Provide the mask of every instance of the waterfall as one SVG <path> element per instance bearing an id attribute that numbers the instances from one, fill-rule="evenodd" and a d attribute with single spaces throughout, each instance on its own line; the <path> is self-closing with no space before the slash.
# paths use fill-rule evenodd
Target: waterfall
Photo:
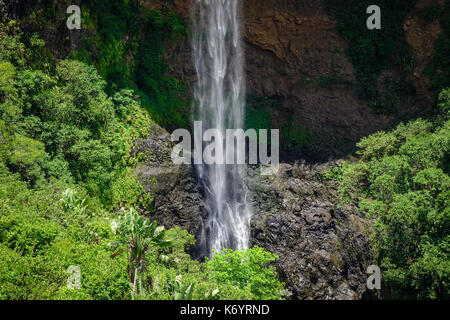
<path id="1" fill-rule="evenodd" d="M 244 124 L 245 90 L 244 59 L 239 17 L 240 9 L 240 0 L 196 0 L 193 9 L 194 32 L 192 40 L 192 47 L 195 67 L 197 75 L 197 81 L 194 91 L 194 101 L 193 112 L 195 121 L 202 121 L 203 130 L 214 128 L 218 130 L 225 136 L 225 130 L 243 128 Z M 239 249 L 248 247 L 251 211 L 246 199 L 246 190 L 242 179 L 242 175 L 245 168 L 241 165 L 209 165 L 201 164 L 196 167 L 197 174 L 204 191 L 205 201 L 208 218 L 203 227 L 198 246 L 198 254 L 202 256 L 211 256 L 213 250 L 219 250 L 225 248 Z M 224 147 L 224 153 L 231 152 Z"/>

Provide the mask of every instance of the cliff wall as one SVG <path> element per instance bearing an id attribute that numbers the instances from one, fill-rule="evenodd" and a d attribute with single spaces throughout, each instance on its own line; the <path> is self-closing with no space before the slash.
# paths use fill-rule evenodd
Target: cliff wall
<path id="1" fill-rule="evenodd" d="M 389 114 L 378 112 L 371 107 L 372 101 L 361 99 L 357 93 L 357 79 L 354 68 L 346 53 L 348 44 L 337 30 L 337 23 L 327 8 L 326 0 L 244 0 L 242 9 L 246 59 L 247 90 L 250 95 L 269 98 L 274 104 L 257 106 L 269 112 L 271 128 L 280 128 L 286 146 L 293 146 L 288 154 L 289 158 L 300 158 L 305 148 L 317 157 L 326 158 L 333 155 L 342 155 L 351 150 L 360 138 L 377 131 L 390 129 L 401 120 L 417 117 L 429 111 L 435 100 L 436 93 L 429 90 L 430 81 L 425 74 L 425 69 L 433 55 L 434 42 L 442 31 L 438 19 L 425 25 L 417 15 L 417 11 L 429 5 L 430 1 L 419 1 L 403 23 L 404 36 L 408 44 L 412 61 L 407 67 L 393 65 L 381 73 L 373 86 L 389 95 L 394 89 L 385 83 L 403 83 L 402 94 L 391 99 L 396 111 Z M 193 67 L 189 39 L 167 50 L 167 57 L 171 62 L 175 74 L 192 86 L 195 81 L 195 71 Z M 168 6 L 187 20 L 193 18 L 190 11 L 191 1 L 173 0 L 163 3 L 150 0 L 144 0 L 143 5 L 149 9 L 158 9 Z M 444 1 L 438 1 L 442 6 Z"/>

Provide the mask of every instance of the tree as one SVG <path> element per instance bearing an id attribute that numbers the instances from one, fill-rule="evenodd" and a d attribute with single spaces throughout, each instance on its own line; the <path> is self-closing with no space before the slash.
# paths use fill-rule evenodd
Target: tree
<path id="1" fill-rule="evenodd" d="M 340 182 L 340 191 L 344 200 L 354 202 L 374 220 L 373 244 L 378 261 L 383 268 L 383 278 L 398 298 L 414 294 L 416 298 L 445 299 L 450 296 L 450 208 L 449 204 L 450 184 L 449 170 L 450 148 L 450 121 L 448 117 L 450 97 L 448 88 L 440 94 L 440 104 L 442 114 L 431 120 L 419 119 L 399 126 L 391 132 L 379 132 L 361 140 L 358 153 L 361 157 L 360 162 L 343 166 Z"/>
<path id="2" fill-rule="evenodd" d="M 274 299 L 280 299 L 283 295 L 283 283 L 279 281 L 275 267 L 269 265 L 278 258 L 275 254 L 270 253 L 257 246 L 250 249 L 235 250 L 227 249 L 215 253 L 211 259 L 206 261 L 206 272 L 210 277 L 220 283 L 225 282 L 243 289 L 248 288 L 254 295 L 256 299 L 261 299 L 265 300 Z"/>
<path id="3" fill-rule="evenodd" d="M 118 220 L 118 226 L 116 232 L 121 239 L 121 242 L 126 244 L 128 248 L 129 258 L 129 271 L 132 284 L 132 296 L 136 295 L 138 272 L 145 271 L 146 255 L 152 248 L 163 248 L 171 245 L 171 241 L 164 239 L 164 226 L 157 226 L 156 221 L 150 222 L 150 220 L 145 218 L 132 208 L 123 212 L 122 213 Z"/>

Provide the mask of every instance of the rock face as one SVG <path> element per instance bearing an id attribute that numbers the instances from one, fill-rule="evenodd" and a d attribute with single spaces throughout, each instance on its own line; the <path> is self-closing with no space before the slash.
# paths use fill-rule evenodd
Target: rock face
<path id="1" fill-rule="evenodd" d="M 426 111 L 434 103 L 435 93 L 429 90 L 430 81 L 425 74 L 425 69 L 432 58 L 435 41 L 442 31 L 438 20 L 425 25 L 416 14 L 418 10 L 430 4 L 430 0 L 418 0 L 417 5 L 403 23 L 403 27 L 413 61 L 408 72 L 403 72 L 397 67 L 383 72 L 375 85 L 384 93 L 382 84 L 390 79 L 398 80 L 404 75 L 408 84 L 407 92 L 397 102 L 397 114 L 389 116 L 374 113 L 367 101 L 359 99 L 356 92 L 356 80 L 354 68 L 346 55 L 347 43 L 336 29 L 336 23 L 327 12 L 324 0 L 243 0 L 242 26 L 245 43 L 247 88 L 249 94 L 269 98 L 276 102 L 276 106 L 263 106 L 270 114 L 270 127 L 280 129 L 282 139 L 288 140 L 293 137 L 304 136 L 315 158 L 327 159 L 331 156 L 340 156 L 351 150 L 359 139 L 376 131 L 389 129 L 395 125 L 399 118 L 407 119 Z M 69 32 L 65 25 L 66 9 L 69 4 L 81 4 L 80 0 L 52 1 L 58 18 L 55 24 L 42 30 L 41 35 L 57 57 L 66 57 L 73 49 L 79 49 L 83 39 L 91 35 L 88 30 Z M 173 74 L 187 83 L 190 89 L 196 80 L 189 37 L 178 43 L 168 42 L 165 52 Z M 191 19 L 191 8 L 193 0 L 138 0 L 147 10 L 162 9 L 167 6 L 187 20 Z M 42 2 L 35 0 L 0 0 L 0 16 L 6 15 L 13 18 L 24 16 Z M 290 159 L 299 159 L 303 155 L 294 150 L 288 154 Z M 289 141 L 282 141 L 282 146 L 289 146 Z M 437 0 L 442 6 L 446 0 Z"/>
<path id="2" fill-rule="evenodd" d="M 245 29 L 248 86 L 250 93 L 271 97 L 279 101 L 279 107 L 271 112 L 271 126 L 284 130 L 294 125 L 305 129 L 321 150 L 326 149 L 329 154 L 337 152 L 336 141 L 341 140 L 357 141 L 360 137 L 389 126 L 389 118 L 372 113 L 366 102 L 357 99 L 354 86 L 355 76 L 353 68 L 345 53 L 347 44 L 337 31 L 335 22 L 326 14 L 323 1 L 285 1 L 268 0 L 262 5 L 261 1 L 244 1 Z"/>
<path id="3" fill-rule="evenodd" d="M 326 14 L 322 0 L 244 0 L 244 38 L 246 45 L 246 70 L 248 90 L 253 94 L 269 97 L 279 101 L 279 106 L 271 111 L 271 123 L 273 128 L 284 128 L 293 124 L 307 129 L 329 153 L 341 152 L 335 141 L 344 140 L 354 141 L 373 132 L 393 125 L 393 119 L 372 113 L 366 102 L 358 99 L 352 84 L 355 79 L 353 67 L 345 55 L 346 43 L 336 31 L 335 22 Z M 372 260 L 368 239 L 369 226 L 364 218 L 355 208 L 338 206 L 336 186 L 321 177 L 328 165 L 314 166 L 303 164 L 282 164 L 279 173 L 273 176 L 260 176 L 258 169 L 249 168 L 246 181 L 254 214 L 251 223 L 251 245 L 258 245 L 279 256 L 276 265 L 281 278 L 286 284 L 288 297 L 292 299 L 359 299 L 364 293 L 367 276 L 365 270 Z M 172 165 L 170 156 L 172 145 L 169 133 L 155 125 L 148 138 L 136 142 L 134 152 L 142 154 L 146 162 L 135 170 L 142 184 L 154 199 L 155 212 L 147 214 L 166 227 L 180 226 L 198 237 L 207 216 L 203 201 L 203 193 L 199 186 L 193 167 Z M 405 31 L 416 61 L 414 72 L 418 74 L 415 84 L 416 95 L 403 101 L 404 107 L 411 110 L 420 106 L 428 94 L 426 80 L 423 76 L 424 67 L 429 60 L 434 41 L 441 29 L 434 23 L 422 31 L 414 17 L 409 17 L 405 23 Z M 166 53 L 175 75 L 192 85 L 196 80 L 192 62 L 189 38 L 185 41 L 168 47 Z M 191 0 L 141 0 L 148 9 L 159 9 L 167 3 L 178 13 L 187 19 L 190 15 Z M 0 13 L 15 17 L 23 15 L 38 1 L 0 1 Z M 58 39 L 67 33 L 62 18 L 61 29 L 53 29 L 47 34 L 48 43 L 62 43 Z M 339 79 L 332 87 L 317 85 L 317 80 L 326 80 L 332 78 Z M 77 48 L 82 39 L 70 35 L 67 47 Z M 64 2 L 59 2 L 59 11 L 64 14 Z"/>
<path id="4" fill-rule="evenodd" d="M 439 20 L 437 19 L 425 24 L 417 15 L 412 14 L 408 16 L 403 25 L 403 29 L 405 33 L 406 39 L 412 50 L 412 57 L 414 61 L 410 76 L 414 78 L 413 84 L 418 94 L 426 98 L 429 105 L 433 104 L 433 96 L 429 94 L 430 80 L 425 74 L 425 70 L 428 64 L 431 60 L 433 56 L 433 50 L 437 39 L 442 32 L 442 29 Z M 431 1 L 423 0 L 417 2 L 415 9 L 418 10 L 424 9 L 428 4 L 429 6 Z M 445 4 L 445 0 L 438 0 L 439 5 L 443 8 Z"/>
<path id="5" fill-rule="evenodd" d="M 37 0 L 0 0 L 0 17 L 4 16 L 10 18 L 15 19 L 18 17 L 23 16 L 28 14 L 38 2 Z"/>
<path id="6" fill-rule="evenodd" d="M 387 116 L 374 113 L 368 102 L 357 97 L 354 67 L 345 54 L 347 44 L 336 29 L 336 22 L 327 13 L 324 0 L 243 0 L 243 33 L 245 42 L 247 87 L 249 94 L 268 97 L 278 102 L 277 107 L 269 109 L 271 126 L 286 131 L 293 126 L 304 129 L 309 135 L 316 157 L 327 159 L 329 155 L 340 155 L 351 149 L 360 138 L 380 130 L 388 129 L 395 125 L 398 117 L 409 118 L 431 106 L 434 98 L 434 93 L 428 90 L 429 81 L 424 74 L 425 67 L 431 59 L 435 40 L 440 32 L 439 21 L 423 27 L 413 12 L 404 22 L 404 27 L 406 38 L 411 47 L 414 69 L 406 75 L 406 79 L 412 86 L 409 93 L 398 102 L 396 116 Z M 195 74 L 192 62 L 189 38 L 183 43 L 177 44 L 175 48 L 167 48 L 167 56 L 175 75 L 190 84 L 195 82 Z M 143 5 L 149 9 L 159 9 L 166 4 L 183 17 L 189 19 L 192 0 L 167 0 L 164 5 L 154 0 L 142 0 Z M 382 90 L 382 82 L 391 79 L 399 79 L 402 75 L 400 70 L 387 70 L 381 74 L 376 85 Z M 418 1 L 417 7 L 425 6 L 427 0 Z"/>
<path id="7" fill-rule="evenodd" d="M 279 172 L 272 176 L 261 176 L 259 168 L 249 168 L 245 182 L 249 191 L 249 201 L 253 211 L 251 226 L 251 245 L 258 245 L 279 256 L 276 265 L 281 278 L 286 284 L 289 299 L 360 299 L 365 290 L 366 270 L 372 259 L 367 237 L 369 227 L 363 216 L 353 207 L 338 207 L 336 186 L 322 178 L 328 164 L 314 166 L 303 164 L 281 164 Z M 202 226 L 207 217 L 203 202 L 203 195 L 196 178 L 194 170 L 191 166 L 172 164 L 170 156 L 173 144 L 167 131 L 155 125 L 147 139 L 137 141 L 133 151 L 145 159 L 145 165 L 140 165 L 137 169 L 137 173 L 143 186 L 154 198 L 155 212 L 148 215 L 168 228 L 179 226 L 199 237 Z"/>
<path id="8" fill-rule="evenodd" d="M 171 160 L 171 153 L 173 144 L 170 136 L 166 131 L 159 126 L 155 125 L 147 139 L 136 141 L 134 151 L 135 154 L 139 153 L 145 158 L 145 165 L 140 165 L 135 171 L 146 191 L 150 193 L 154 200 L 155 212 L 150 214 L 151 218 L 156 220 L 161 224 L 168 228 L 179 226 L 187 230 L 194 235 L 199 235 L 204 220 L 207 216 L 205 211 L 200 188 L 193 167 L 186 165 L 174 165 Z"/>
<path id="9" fill-rule="evenodd" d="M 336 187 L 333 183 L 323 181 L 322 176 L 328 165 L 314 166 L 303 164 L 282 164 L 277 175 L 271 176 L 261 176 L 257 170 L 249 169 L 247 181 L 248 187 L 251 191 L 254 214 L 251 223 L 252 245 L 258 245 L 279 256 L 276 265 L 281 278 L 286 284 L 289 299 L 360 299 L 366 290 L 366 268 L 371 265 L 372 257 L 367 235 L 371 232 L 368 223 L 354 207 L 338 207 Z"/>

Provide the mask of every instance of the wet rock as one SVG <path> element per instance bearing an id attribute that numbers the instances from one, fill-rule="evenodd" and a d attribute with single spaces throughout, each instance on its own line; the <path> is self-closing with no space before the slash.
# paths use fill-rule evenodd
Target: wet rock
<path id="1" fill-rule="evenodd" d="M 328 209 L 317 207 L 312 207 L 302 211 L 307 223 L 310 224 L 326 223 L 327 224 L 331 221 L 331 216 Z"/>
<path id="2" fill-rule="evenodd" d="M 151 218 L 156 220 L 167 228 L 178 226 L 185 229 L 195 235 L 199 235 L 201 226 L 206 218 L 206 214 L 200 188 L 194 171 L 194 167 L 189 165 L 176 165 L 172 163 L 170 155 L 172 151 L 173 144 L 169 135 L 165 130 L 158 126 L 154 125 L 147 139 L 136 141 L 133 152 L 136 157 L 138 155 L 144 159 L 144 164 L 139 165 L 135 171 L 146 191 L 150 193 L 154 200 L 154 212 L 148 214 Z"/>
<path id="3" fill-rule="evenodd" d="M 272 176 L 261 176 L 258 167 L 248 167 L 245 180 L 246 188 L 250 191 L 249 200 L 253 213 L 251 224 L 251 245 L 258 245 L 269 251 L 277 254 L 279 258 L 275 263 L 281 279 L 286 283 L 286 296 L 291 299 L 360 299 L 364 293 L 367 276 L 365 272 L 368 265 L 372 264 L 372 258 L 367 236 L 370 227 L 362 214 L 352 206 L 339 206 L 336 185 L 323 179 L 323 173 L 332 164 L 312 165 L 303 162 L 292 164 L 281 164 L 279 172 Z M 170 156 L 173 144 L 168 133 L 155 124 L 148 138 L 135 142 L 134 155 L 144 159 L 144 164 L 140 165 L 136 170 L 142 184 L 154 199 L 155 212 L 147 214 L 166 227 L 180 226 L 200 238 L 203 225 L 207 217 L 202 193 L 193 166 L 172 164 Z"/>
<path id="4" fill-rule="evenodd" d="M 367 278 L 365 271 L 367 266 L 371 264 L 372 258 L 368 239 L 365 235 L 370 229 L 369 224 L 356 209 L 350 206 L 342 207 L 338 205 L 336 188 L 333 184 L 322 180 L 321 175 L 328 165 L 312 166 L 305 163 L 290 165 L 282 164 L 277 175 L 266 177 L 259 176 L 256 169 L 249 168 L 247 185 L 252 194 L 252 202 L 254 213 L 251 224 L 252 245 L 258 245 L 280 256 L 276 263 L 281 279 L 286 283 L 288 299 L 360 299 L 366 289 L 365 283 Z"/>

